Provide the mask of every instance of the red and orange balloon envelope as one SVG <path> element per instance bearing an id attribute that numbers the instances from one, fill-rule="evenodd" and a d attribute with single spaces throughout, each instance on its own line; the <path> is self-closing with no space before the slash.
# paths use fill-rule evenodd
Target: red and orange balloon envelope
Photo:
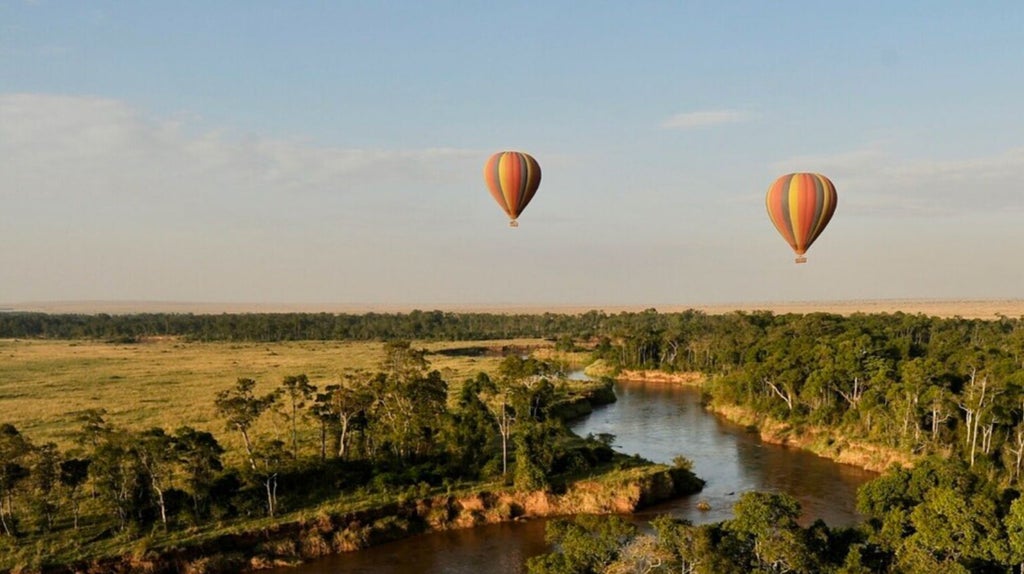
<path id="1" fill-rule="evenodd" d="M 494 154 L 487 161 L 484 167 L 484 178 L 491 194 L 510 219 L 510 226 L 518 227 L 517 219 L 538 190 L 541 178 L 540 166 L 535 159 L 526 153 L 508 151 Z"/>
<path id="2" fill-rule="evenodd" d="M 833 183 L 823 175 L 812 173 L 791 173 L 778 178 L 769 189 L 766 196 L 766 207 L 772 222 L 797 255 L 796 263 L 806 263 L 805 253 L 828 224 L 836 208 L 837 196 Z"/>

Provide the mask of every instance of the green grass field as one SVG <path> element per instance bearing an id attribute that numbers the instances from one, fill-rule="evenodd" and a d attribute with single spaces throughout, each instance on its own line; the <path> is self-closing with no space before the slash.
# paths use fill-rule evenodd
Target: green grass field
<path id="1" fill-rule="evenodd" d="M 236 446 L 215 415 L 214 398 L 219 391 L 231 387 L 240 376 L 258 380 L 257 394 L 268 392 L 279 385 L 284 376 L 306 374 L 311 383 L 321 388 L 339 381 L 344 372 L 357 369 L 375 370 L 384 353 L 380 342 L 303 341 L 265 344 L 249 343 L 195 343 L 172 339 L 157 339 L 134 344 L 116 344 L 88 341 L 0 340 L 0 423 L 11 423 L 36 444 L 53 441 L 63 449 L 72 446 L 72 435 L 81 426 L 74 414 L 85 409 L 106 409 L 109 423 L 132 428 L 162 427 L 171 430 L 185 424 L 214 433 L 229 450 Z M 523 339 L 517 340 L 428 343 L 414 343 L 415 347 L 428 349 L 431 368 L 439 370 L 452 389 L 479 372 L 492 372 L 501 360 L 501 349 L 509 347 L 537 349 L 537 355 L 552 357 L 551 344 L 542 340 Z M 282 432 L 280 421 L 266 416 L 264 432 Z M 586 354 L 580 353 L 563 357 L 582 367 Z M 439 354 L 454 349 L 457 353 Z"/>

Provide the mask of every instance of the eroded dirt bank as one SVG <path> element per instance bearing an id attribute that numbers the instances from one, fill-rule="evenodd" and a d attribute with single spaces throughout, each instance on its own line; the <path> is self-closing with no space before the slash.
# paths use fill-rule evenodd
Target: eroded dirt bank
<path id="1" fill-rule="evenodd" d="M 291 565 L 337 553 L 352 551 L 425 532 L 471 527 L 505 521 L 579 514 L 629 513 L 652 504 L 699 491 L 703 483 L 687 471 L 663 466 L 654 466 L 612 472 L 597 479 L 575 482 L 564 493 L 495 491 L 456 496 L 444 496 L 343 514 L 323 514 L 242 534 L 225 535 L 190 547 L 137 552 L 132 555 L 65 567 L 44 569 L 45 573 L 122 574 L 162 574 L 166 573 L 209 574 L 248 572 L 284 565 Z"/>

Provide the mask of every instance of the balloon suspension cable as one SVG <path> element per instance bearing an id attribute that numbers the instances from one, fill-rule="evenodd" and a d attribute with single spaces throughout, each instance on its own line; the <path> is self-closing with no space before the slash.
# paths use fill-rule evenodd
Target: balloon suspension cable
<path id="1" fill-rule="evenodd" d="M 519 225 L 517 220 L 516 219 L 512 219 L 511 221 L 510 219 L 509 225 L 510 227 L 517 228 Z"/>
<path id="2" fill-rule="evenodd" d="M 795 259 L 795 263 L 799 264 L 806 263 L 808 259 L 804 256 L 799 256 Z"/>

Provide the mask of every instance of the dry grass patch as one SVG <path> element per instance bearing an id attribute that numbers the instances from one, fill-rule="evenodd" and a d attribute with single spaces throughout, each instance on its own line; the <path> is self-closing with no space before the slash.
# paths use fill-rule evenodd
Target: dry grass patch
<path id="1" fill-rule="evenodd" d="M 232 386 L 240 376 L 258 380 L 257 393 L 265 393 L 278 386 L 284 376 L 305 373 L 319 388 L 339 381 L 343 372 L 355 369 L 375 370 L 384 352 L 380 342 L 307 341 L 274 343 L 196 343 L 173 339 L 157 339 L 135 344 L 113 344 L 89 341 L 0 340 L 0 422 L 10 422 L 35 443 L 55 442 L 63 448 L 71 447 L 73 434 L 79 427 L 74 414 L 86 409 L 107 409 L 109 421 L 117 425 L 135 428 L 158 426 L 172 430 L 185 424 L 214 433 L 228 449 L 236 445 L 216 417 L 214 400 L 217 393 Z M 414 343 L 416 347 L 428 349 L 431 368 L 438 369 L 453 388 L 482 371 L 492 372 L 500 361 L 502 347 L 541 347 L 548 344 L 541 339 L 491 341 Z M 441 355 L 435 352 L 462 347 L 486 347 L 497 351 L 478 356 Z M 266 416 L 264 432 L 278 435 L 284 431 L 280 421 Z"/>

